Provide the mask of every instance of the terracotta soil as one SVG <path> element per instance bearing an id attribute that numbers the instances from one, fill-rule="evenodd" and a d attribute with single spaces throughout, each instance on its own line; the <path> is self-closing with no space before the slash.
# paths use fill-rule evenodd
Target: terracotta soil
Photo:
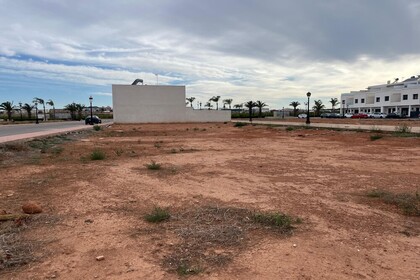
<path id="1" fill-rule="evenodd" d="M 415 194 L 420 189 L 420 137 L 396 137 L 386 133 L 380 140 L 370 141 L 371 132 L 337 131 L 310 129 L 296 129 L 288 132 L 284 127 L 251 126 L 237 127 L 228 124 L 161 124 L 117 125 L 38 151 L 20 146 L 4 148 L 0 157 L 0 209 L 10 213 L 22 213 L 21 206 L 26 200 L 41 204 L 43 212 L 26 222 L 18 232 L 20 241 L 33 246 L 32 252 L 34 260 L 25 265 L 0 270 L 0 279 L 182 279 L 167 262 L 177 253 L 195 257 L 199 248 L 201 257 L 217 256 L 198 270 L 182 271 L 192 279 L 417 279 L 420 274 L 420 217 L 406 216 L 397 208 L 366 196 L 367 191 L 379 188 L 390 192 Z M 230 214 L 238 209 L 247 209 L 251 211 L 277 211 L 303 219 L 290 234 L 281 234 L 268 228 L 246 228 Z M 143 218 L 156 206 L 167 208 L 173 216 L 162 224 L 149 224 Z M 223 215 L 201 220 L 203 209 L 224 209 Z M 105 153 L 105 160 L 91 160 L 90 155 L 95 149 Z M 235 234 L 240 238 L 226 246 L 219 239 Z M 161 164 L 161 170 L 148 170 L 145 165 L 153 161 Z M 201 238 L 201 245 L 185 247 L 194 236 Z M 230 217 L 230 224 L 222 224 L 226 216 Z M 222 225 L 219 229 L 204 227 Z M 102 261 L 95 260 L 99 256 L 105 256 Z M 212 248 L 204 246 L 213 242 Z M 248 216 L 239 216 L 245 221 Z M 205 235 L 210 230 L 213 235 Z"/>

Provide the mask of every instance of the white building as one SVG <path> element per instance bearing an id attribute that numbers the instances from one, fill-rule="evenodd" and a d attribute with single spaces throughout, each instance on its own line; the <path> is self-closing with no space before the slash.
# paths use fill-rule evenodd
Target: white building
<path id="1" fill-rule="evenodd" d="M 341 94 L 341 113 L 345 112 L 346 113 L 366 113 L 381 112 L 386 114 L 395 113 L 402 115 L 410 116 L 410 113 L 419 114 L 420 108 L 420 101 L 419 97 L 420 93 L 420 74 L 416 77 L 414 76 L 401 82 L 399 82 L 397 78 L 392 84 L 389 80 L 386 84 L 377 85 L 368 87 L 366 90 L 354 91 Z"/>
<path id="2" fill-rule="evenodd" d="M 186 107 L 186 99 L 185 86 L 151 85 L 112 85 L 113 109 L 113 118 L 116 123 L 154 123 L 199 122 L 223 122 L 231 120 L 231 114 L 230 110 L 195 110 L 190 107 Z"/>

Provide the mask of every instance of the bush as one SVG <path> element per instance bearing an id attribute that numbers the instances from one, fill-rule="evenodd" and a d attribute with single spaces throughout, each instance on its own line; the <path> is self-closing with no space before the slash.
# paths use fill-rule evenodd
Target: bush
<path id="1" fill-rule="evenodd" d="M 170 218 L 170 214 L 168 210 L 157 206 L 155 206 L 152 212 L 148 214 L 145 215 L 145 220 L 152 223 L 158 223 L 169 219 Z"/>
<path id="2" fill-rule="evenodd" d="M 157 163 L 156 162 L 152 160 L 151 163 L 147 164 L 146 165 L 147 169 L 153 170 L 157 170 L 161 169 L 161 164 Z"/>
<path id="3" fill-rule="evenodd" d="M 420 216 L 420 196 L 418 192 L 415 194 L 404 193 L 396 194 L 379 189 L 375 189 L 370 191 L 365 194 L 369 197 L 379 199 L 385 203 L 389 204 L 394 205 L 401 209 L 405 215 L 416 216 Z"/>
<path id="4" fill-rule="evenodd" d="M 370 138 L 371 141 L 373 141 L 383 138 L 383 136 L 382 135 L 374 134 L 376 135 L 371 135 Z"/>
<path id="5" fill-rule="evenodd" d="M 293 218 L 289 216 L 288 215 L 276 212 L 272 213 L 257 213 L 252 216 L 253 220 L 261 224 L 277 228 L 284 230 L 290 230 L 292 227 Z"/>
<path id="6" fill-rule="evenodd" d="M 102 150 L 96 149 L 91 153 L 90 158 L 92 160 L 101 160 L 105 159 L 105 154 Z"/>
<path id="7" fill-rule="evenodd" d="M 242 127 L 248 125 L 248 123 L 240 122 L 236 122 L 234 125 L 234 127 Z"/>
<path id="8" fill-rule="evenodd" d="M 94 125 L 93 128 L 95 131 L 100 131 L 101 130 L 101 126 L 97 125 Z"/>
<path id="9" fill-rule="evenodd" d="M 395 132 L 398 133 L 403 134 L 407 133 L 411 133 L 411 126 L 409 126 L 406 124 L 401 124 L 403 125 L 399 125 L 395 127 Z"/>
<path id="10" fill-rule="evenodd" d="M 295 128 L 291 126 L 287 126 L 289 127 L 286 127 L 286 131 L 293 131 L 294 129 Z"/>

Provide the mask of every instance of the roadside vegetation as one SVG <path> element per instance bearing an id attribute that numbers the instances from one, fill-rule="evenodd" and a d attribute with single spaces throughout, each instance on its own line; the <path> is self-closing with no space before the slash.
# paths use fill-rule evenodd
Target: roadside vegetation
<path id="1" fill-rule="evenodd" d="M 374 189 L 367 192 L 366 196 L 370 198 L 378 200 L 384 203 L 396 206 L 399 209 L 406 215 L 411 216 L 420 216 L 420 195 L 418 189 L 415 194 L 407 193 L 394 193 L 380 189 Z"/>

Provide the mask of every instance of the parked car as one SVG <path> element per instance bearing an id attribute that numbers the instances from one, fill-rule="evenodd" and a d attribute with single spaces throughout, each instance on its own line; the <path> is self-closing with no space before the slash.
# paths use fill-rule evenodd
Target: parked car
<path id="1" fill-rule="evenodd" d="M 322 118 L 329 118 L 331 114 L 329 113 L 323 113 L 319 116 Z"/>
<path id="2" fill-rule="evenodd" d="M 386 118 L 387 115 L 384 113 L 383 113 L 376 112 L 372 114 L 372 117 L 375 118 Z"/>
<path id="3" fill-rule="evenodd" d="M 91 124 L 98 124 L 102 122 L 100 118 L 98 116 L 94 115 L 93 114 L 92 119 L 92 121 L 90 116 L 89 116 L 85 118 L 85 123 L 86 125 Z"/>
<path id="4" fill-rule="evenodd" d="M 343 115 L 345 116 L 343 117 L 348 118 L 350 118 L 354 115 L 350 113 L 347 113 Z"/>
<path id="5" fill-rule="evenodd" d="M 307 114 L 300 114 L 299 113 L 298 118 L 304 119 L 305 118 L 307 118 Z"/>
<path id="6" fill-rule="evenodd" d="M 343 116 L 338 113 L 331 113 L 329 116 L 329 118 L 343 118 L 341 117 Z"/>
<path id="7" fill-rule="evenodd" d="M 390 113 L 385 117 L 388 118 L 401 118 L 401 115 L 394 113 Z"/>
<path id="8" fill-rule="evenodd" d="M 360 113 L 356 114 L 354 114 L 354 115 L 350 117 L 352 118 L 368 118 L 368 115 L 365 113 Z"/>

